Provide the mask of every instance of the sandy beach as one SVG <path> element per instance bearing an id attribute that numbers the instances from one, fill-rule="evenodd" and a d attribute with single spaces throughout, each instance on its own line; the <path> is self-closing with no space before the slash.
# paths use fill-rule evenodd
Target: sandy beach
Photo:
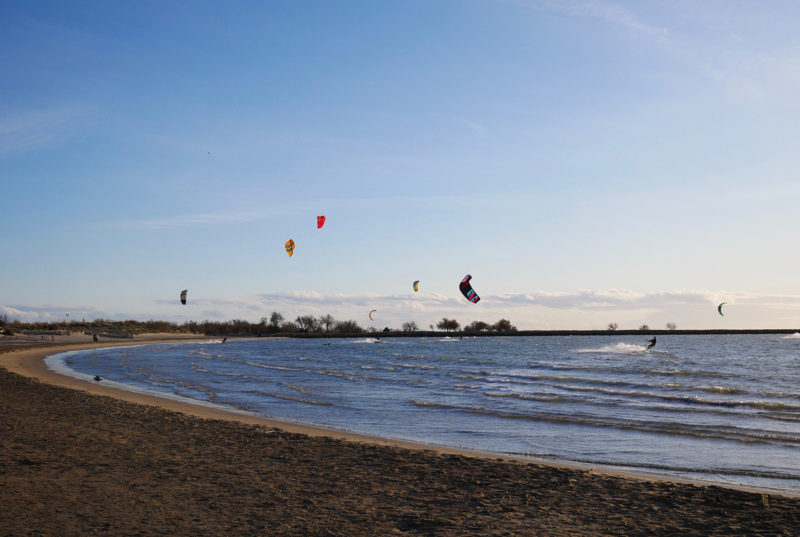
<path id="1" fill-rule="evenodd" d="M 1 536 L 100 535 L 301 535 L 305 536 L 412 535 L 535 535 L 539 536 L 654 535 L 800 535 L 800 498 L 696 484 L 649 479 L 564 466 L 540 464 L 374 439 L 279 422 L 127 392 L 59 375 L 44 367 L 43 358 L 56 352 L 94 346 L 90 341 L 63 341 L 0 346 L 0 529 Z M 159 336 L 139 337 L 123 345 L 157 341 Z"/>

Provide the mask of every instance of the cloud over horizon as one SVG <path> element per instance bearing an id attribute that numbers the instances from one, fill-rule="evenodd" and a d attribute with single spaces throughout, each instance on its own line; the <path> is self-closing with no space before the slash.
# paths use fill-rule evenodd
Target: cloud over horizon
<path id="1" fill-rule="evenodd" d="M 374 326 L 399 328 L 403 322 L 414 321 L 423 328 L 435 323 L 443 317 L 455 318 L 464 325 L 475 320 L 493 322 L 505 317 L 520 329 L 603 329 L 612 321 L 627 329 L 650 323 L 653 328 L 675 321 L 680 328 L 789 328 L 800 325 L 800 295 L 761 294 L 740 291 L 680 290 L 641 292 L 624 289 L 566 291 L 523 294 L 484 294 L 478 304 L 469 304 L 461 296 L 434 294 L 325 294 L 313 291 L 267 293 L 225 298 L 190 298 L 186 307 L 173 300 L 155 300 L 152 312 L 110 312 L 94 306 L 38 305 L 2 305 L 0 309 L 10 320 L 61 322 L 69 312 L 71 320 L 100 318 L 117 320 L 132 319 L 144 320 L 159 319 L 175 322 L 244 319 L 254 323 L 276 311 L 290 321 L 301 315 L 332 315 L 338 320 L 355 320 L 366 327 L 371 325 L 367 318 L 368 310 L 377 309 Z M 717 314 L 716 307 L 722 301 L 727 302 L 725 318 Z"/>

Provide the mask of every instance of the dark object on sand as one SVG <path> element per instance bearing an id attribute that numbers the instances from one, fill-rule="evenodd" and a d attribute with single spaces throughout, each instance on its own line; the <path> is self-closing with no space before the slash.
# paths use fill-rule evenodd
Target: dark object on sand
<path id="1" fill-rule="evenodd" d="M 99 375 L 95 375 L 92 379 L 98 382 L 102 380 L 102 379 Z"/>

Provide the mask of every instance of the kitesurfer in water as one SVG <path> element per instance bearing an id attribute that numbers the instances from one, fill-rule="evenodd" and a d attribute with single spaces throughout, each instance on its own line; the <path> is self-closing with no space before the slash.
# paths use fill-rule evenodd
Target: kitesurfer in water
<path id="1" fill-rule="evenodd" d="M 656 338 L 655 336 L 650 340 L 649 341 L 649 345 L 647 346 L 647 350 L 649 350 L 653 348 L 656 344 Z"/>

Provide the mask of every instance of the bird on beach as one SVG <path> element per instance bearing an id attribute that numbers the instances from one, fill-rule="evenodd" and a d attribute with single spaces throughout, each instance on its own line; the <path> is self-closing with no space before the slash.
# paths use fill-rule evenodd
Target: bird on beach
<path id="1" fill-rule="evenodd" d="M 98 382 L 99 382 L 103 379 L 98 375 L 96 375 L 93 377 L 93 381 L 94 380 Z"/>

